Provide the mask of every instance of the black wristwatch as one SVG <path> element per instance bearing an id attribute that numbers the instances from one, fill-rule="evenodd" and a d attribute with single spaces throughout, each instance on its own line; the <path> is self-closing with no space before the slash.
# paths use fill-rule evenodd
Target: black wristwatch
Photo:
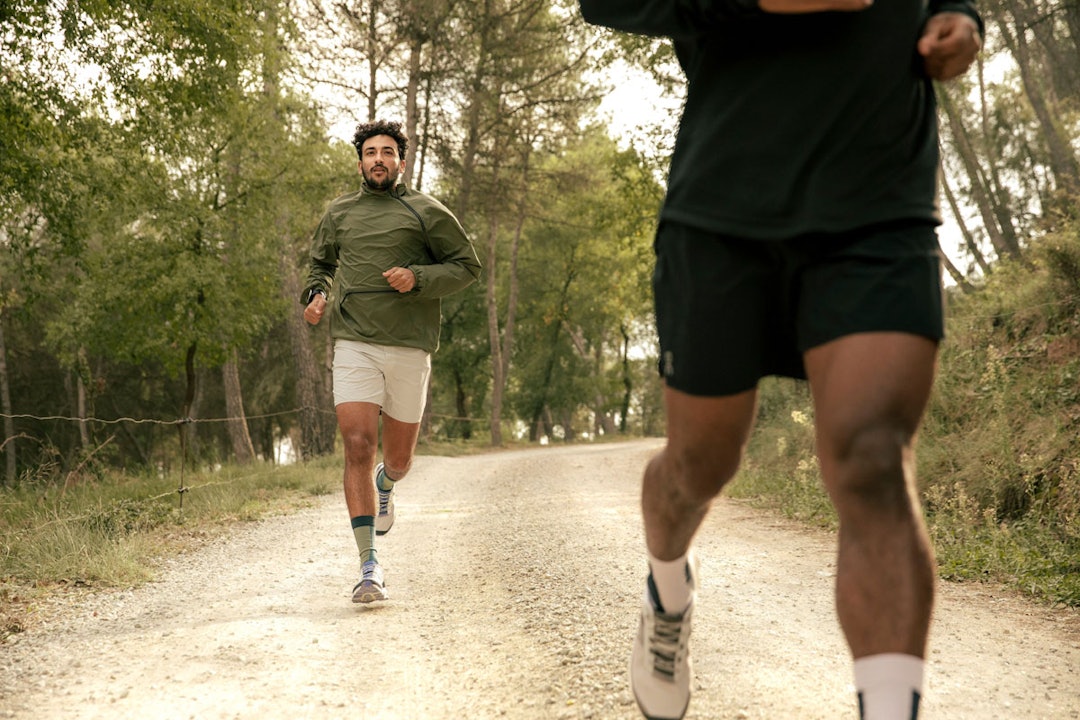
<path id="1" fill-rule="evenodd" d="M 316 288 L 312 288 L 309 292 L 307 301 L 309 305 L 312 300 L 313 300 L 316 294 L 321 294 L 326 300 L 327 296 L 325 291 L 321 289 Z"/>

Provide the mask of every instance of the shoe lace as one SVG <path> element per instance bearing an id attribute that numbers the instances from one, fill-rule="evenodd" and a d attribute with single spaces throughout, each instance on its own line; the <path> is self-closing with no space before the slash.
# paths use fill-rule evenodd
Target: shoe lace
<path id="1" fill-rule="evenodd" d="M 657 612 L 654 617 L 653 633 L 650 638 L 650 645 L 649 650 L 654 659 L 654 671 L 663 675 L 673 678 L 677 665 L 681 660 L 685 647 L 685 643 L 682 639 L 683 615 L 673 616 Z"/>
<path id="2" fill-rule="evenodd" d="M 373 563 L 371 564 L 365 564 L 362 570 L 361 583 L 376 583 L 378 580 L 378 566 Z"/>
<path id="3" fill-rule="evenodd" d="M 391 491 L 384 491 L 380 489 L 378 492 L 379 500 L 379 515 L 388 514 L 388 507 L 391 495 Z"/>

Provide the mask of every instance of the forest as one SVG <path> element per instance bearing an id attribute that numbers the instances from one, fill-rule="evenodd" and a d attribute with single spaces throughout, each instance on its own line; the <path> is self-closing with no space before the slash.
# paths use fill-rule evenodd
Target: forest
<path id="1" fill-rule="evenodd" d="M 421 442 L 545 443 L 663 434 L 664 423 L 651 312 L 651 244 L 677 118 L 625 110 L 615 119 L 600 106 L 619 82 L 640 83 L 641 100 L 663 100 L 676 107 L 684 89 L 669 41 L 607 33 L 583 23 L 575 3 L 564 0 L 185 0 L 73 1 L 16 0 L 0 6 L 0 485 L 73 487 L 115 470 L 169 472 L 180 466 L 289 462 L 327 455 L 335 450 L 328 332 L 303 323 L 299 298 L 311 235 L 328 201 L 359 184 L 351 135 L 356 122 L 400 119 L 411 139 L 405 182 L 440 199 L 463 222 L 485 267 L 481 281 L 444 302 L 442 344 L 436 356 Z M 945 480 L 924 490 L 928 506 L 973 513 L 995 527 L 1040 507 L 1055 536 L 1080 547 L 1080 10 L 1077 0 L 994 0 L 978 4 L 987 26 L 983 53 L 967 76 L 936 87 L 940 107 L 942 247 L 951 323 L 938 390 L 927 425 L 925 464 Z M 784 385 L 766 385 L 761 408 L 762 438 L 803 416 L 806 397 Z M 964 464 L 993 470 L 963 476 Z"/>
<path id="2" fill-rule="evenodd" d="M 605 46 L 571 8 L 540 1 L 518 5 L 428 2 L 359 5 L 276 2 L 184 3 L 18 3 L 2 18 L 3 196 L 0 367 L 6 484 L 24 475 L 92 473 L 94 467 L 171 466 L 179 455 L 200 461 L 305 458 L 331 451 L 336 429 L 329 392 L 327 332 L 304 325 L 297 302 L 312 232 L 328 201 L 359 184 L 351 138 L 354 123 L 377 118 L 402 119 L 411 137 L 408 183 L 441 199 L 465 225 L 487 270 L 483 282 L 445 304 L 443 333 L 424 435 L 451 438 L 526 436 L 568 439 L 592 433 L 657 433 L 657 386 L 649 369 L 648 237 L 662 193 L 657 162 L 615 142 L 590 115 L 602 91 L 595 81 Z"/>

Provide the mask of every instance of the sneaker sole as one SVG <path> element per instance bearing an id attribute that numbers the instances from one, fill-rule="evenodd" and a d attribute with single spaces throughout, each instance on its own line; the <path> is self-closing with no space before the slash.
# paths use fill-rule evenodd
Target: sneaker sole
<path id="1" fill-rule="evenodd" d="M 388 595 L 384 589 L 371 588 L 367 589 L 361 588 L 354 592 L 352 598 L 352 603 L 368 603 L 386 600 L 388 599 Z"/>

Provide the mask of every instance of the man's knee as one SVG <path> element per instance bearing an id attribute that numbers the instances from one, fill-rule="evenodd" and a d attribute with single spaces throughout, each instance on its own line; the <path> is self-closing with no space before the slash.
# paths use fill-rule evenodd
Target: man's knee
<path id="1" fill-rule="evenodd" d="M 692 503 L 701 503 L 710 501 L 716 497 L 737 471 L 742 455 L 742 445 L 718 442 L 706 446 L 684 447 L 676 449 L 668 448 L 666 452 L 667 467 L 669 471 L 667 481 L 671 483 L 683 498 Z"/>
<path id="2" fill-rule="evenodd" d="M 384 468 L 387 475 L 392 479 L 396 481 L 405 477 L 411 469 L 412 461 L 412 457 L 402 458 L 397 458 L 387 455 L 383 458 Z"/>
<path id="3" fill-rule="evenodd" d="M 855 429 L 842 438 L 837 438 L 826 445 L 835 449 L 831 457 L 822 457 L 822 466 L 827 469 L 824 480 L 841 514 L 848 508 L 862 512 L 877 506 L 900 507 L 907 504 L 909 489 L 907 485 L 909 468 L 912 458 L 910 434 L 897 424 L 885 421 L 877 423 L 865 424 Z"/>
<path id="4" fill-rule="evenodd" d="M 345 457 L 353 460 L 370 456 L 373 458 L 377 450 L 377 437 L 367 432 L 358 429 L 348 430 L 342 428 L 342 438 Z"/>

